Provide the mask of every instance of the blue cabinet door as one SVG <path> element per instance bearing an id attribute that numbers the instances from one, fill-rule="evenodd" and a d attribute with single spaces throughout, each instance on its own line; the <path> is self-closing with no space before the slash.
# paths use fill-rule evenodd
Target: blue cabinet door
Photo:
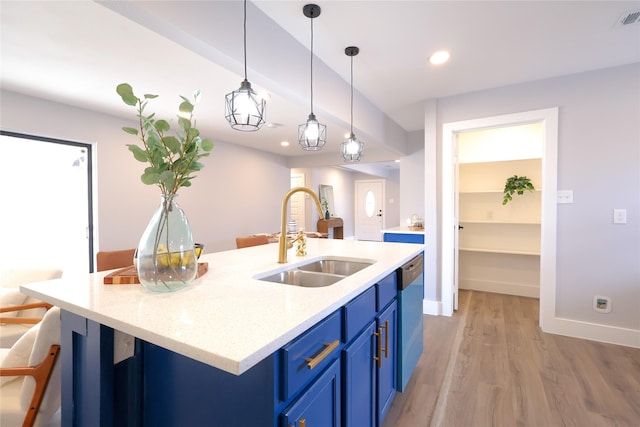
<path id="1" fill-rule="evenodd" d="M 344 389 L 345 395 L 343 399 L 343 426 L 348 427 L 375 427 L 376 406 L 375 385 L 376 364 L 373 358 L 375 351 L 376 341 L 373 336 L 376 329 L 376 324 L 373 320 L 363 331 L 343 352 L 344 369 L 343 373 Z"/>
<path id="2" fill-rule="evenodd" d="M 377 325 L 380 332 L 380 337 L 382 349 L 387 351 L 381 351 L 381 362 L 377 369 L 377 426 L 381 426 L 386 415 L 389 410 L 395 396 L 396 391 L 397 373 L 397 312 L 397 302 L 393 301 L 377 318 Z"/>
<path id="3" fill-rule="evenodd" d="M 336 427 L 340 426 L 340 421 L 341 411 L 340 404 L 341 400 L 340 379 L 340 360 L 338 359 L 329 366 L 293 403 L 282 412 L 281 419 L 281 427 L 312 427 L 317 426 Z"/>

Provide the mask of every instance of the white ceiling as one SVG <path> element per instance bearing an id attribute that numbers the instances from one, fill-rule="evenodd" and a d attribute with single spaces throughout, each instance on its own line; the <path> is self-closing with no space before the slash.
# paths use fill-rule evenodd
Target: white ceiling
<path id="1" fill-rule="evenodd" d="M 1 1 L 1 88 L 132 119 L 135 113 L 115 93 L 116 84 L 129 81 L 138 93 L 155 93 L 161 96 L 156 103 L 160 115 L 171 117 L 181 95 L 189 96 L 197 88 L 204 94 L 196 115 L 202 133 L 216 140 L 240 144 L 287 156 L 291 167 L 342 163 L 337 154 L 350 120 L 349 87 L 350 60 L 344 53 L 345 46 L 358 45 L 361 53 L 354 58 L 354 133 L 365 142 L 365 161 L 389 161 L 408 153 L 407 133 L 424 128 L 424 100 L 632 63 L 640 62 L 640 23 L 618 26 L 619 17 L 640 7 L 640 1 L 317 1 L 323 12 L 314 21 L 314 113 L 328 126 L 328 145 L 320 152 L 303 152 L 297 144 L 297 125 L 305 121 L 310 111 L 310 20 L 301 13 L 306 1 L 253 1 L 248 4 L 247 33 L 248 78 L 255 89 L 270 92 L 266 119 L 277 126 L 250 133 L 232 131 L 224 119 L 224 94 L 238 88 L 243 76 L 242 1 Z M 428 56 L 437 49 L 451 50 L 451 61 L 439 67 L 428 64 Z M 291 142 L 287 149 L 280 146 L 282 139 Z"/>

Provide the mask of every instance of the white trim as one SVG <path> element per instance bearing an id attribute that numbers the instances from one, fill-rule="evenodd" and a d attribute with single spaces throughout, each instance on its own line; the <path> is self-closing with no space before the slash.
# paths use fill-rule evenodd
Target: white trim
<path id="1" fill-rule="evenodd" d="M 555 317 L 546 321 L 544 332 L 549 333 L 601 342 L 637 348 L 640 348 L 640 330 L 631 329 L 592 323 L 576 320 Z"/>
<path id="2" fill-rule="evenodd" d="M 542 122 L 544 127 L 544 142 L 542 166 L 543 171 L 542 184 L 540 286 L 540 325 L 543 330 L 555 319 L 556 293 L 556 204 L 557 182 L 558 107 L 443 124 L 442 149 L 442 204 L 441 208 L 442 220 L 441 258 L 442 274 L 442 310 L 444 315 L 451 315 L 453 311 L 453 271 L 454 231 L 456 219 L 454 217 L 454 193 L 453 160 L 455 155 L 453 142 L 456 133 L 502 126 Z"/>
<path id="3" fill-rule="evenodd" d="M 539 287 L 537 286 L 523 284 L 510 282 L 503 282 L 483 280 L 459 278 L 459 289 L 465 289 L 472 290 L 495 293 L 499 293 L 534 298 L 539 299 Z"/>
<path id="4" fill-rule="evenodd" d="M 423 314 L 433 315 L 437 316 L 442 315 L 442 303 L 439 301 L 423 299 Z"/>

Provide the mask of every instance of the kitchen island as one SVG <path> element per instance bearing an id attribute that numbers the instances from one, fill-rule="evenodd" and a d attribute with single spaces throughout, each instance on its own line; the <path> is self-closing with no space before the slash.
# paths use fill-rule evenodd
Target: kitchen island
<path id="1" fill-rule="evenodd" d="M 424 246 L 311 238 L 307 243 L 307 257 L 296 257 L 294 250 L 289 250 L 289 264 L 277 264 L 277 245 L 267 245 L 203 255 L 199 262 L 208 262 L 208 272 L 184 290 L 166 294 L 151 293 L 138 285 L 103 285 L 106 272 L 96 273 L 82 279 L 67 278 L 22 286 L 23 292 L 62 308 L 63 425 L 188 425 L 191 421 L 205 425 L 225 425 L 232 420 L 235 425 L 279 425 L 285 411 L 298 396 L 300 389 L 314 387 L 313 378 L 302 379 L 299 388 L 288 390 L 283 349 L 319 325 L 332 324 L 334 318 L 341 317 L 343 308 L 378 285 L 395 277 L 396 269 L 423 250 Z M 327 287 L 306 288 L 262 281 L 256 278 L 317 259 L 323 256 L 351 257 L 372 262 L 370 266 Z M 328 357 L 317 369 L 323 375 L 337 369 Z M 346 348 L 341 319 L 339 350 Z M 130 352 L 130 357 L 113 360 L 114 348 L 116 353 Z"/>

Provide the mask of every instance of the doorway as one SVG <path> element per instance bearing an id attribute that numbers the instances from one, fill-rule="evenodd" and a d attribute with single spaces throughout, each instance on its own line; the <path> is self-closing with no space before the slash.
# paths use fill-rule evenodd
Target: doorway
<path id="1" fill-rule="evenodd" d="M 457 275 L 458 229 L 460 225 L 456 210 L 457 203 L 458 169 L 457 135 L 462 132 L 539 122 L 543 125 L 542 174 L 540 237 L 540 326 L 547 319 L 552 319 L 555 314 L 555 283 L 556 267 L 555 263 L 556 243 L 556 215 L 558 108 L 552 108 L 444 124 L 442 142 L 442 200 L 441 211 L 442 225 L 441 248 L 442 302 L 442 314 L 448 316 L 453 314 L 458 291 Z"/>
<path id="2" fill-rule="evenodd" d="M 355 180 L 355 236 L 356 240 L 378 241 L 382 241 L 382 231 L 385 225 L 383 208 L 385 197 L 385 180 Z"/>
<path id="3" fill-rule="evenodd" d="M 0 211 L 0 234 L 6 244 L 0 246 L 0 264 L 17 265 L 37 265 L 62 269 L 65 276 L 90 273 L 93 269 L 92 168 L 92 146 L 87 144 L 21 134 L 12 132 L 0 131 L 0 148 L 6 160 L 0 170 L 0 180 L 5 183 L 5 203 Z"/>

